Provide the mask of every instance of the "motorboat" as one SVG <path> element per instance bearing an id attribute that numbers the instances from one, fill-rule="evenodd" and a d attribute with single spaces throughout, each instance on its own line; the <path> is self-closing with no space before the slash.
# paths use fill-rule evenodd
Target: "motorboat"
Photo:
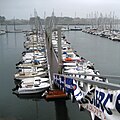
<path id="1" fill-rule="evenodd" d="M 22 53 L 23 56 L 32 56 L 36 55 L 40 56 L 41 54 L 41 56 L 44 55 L 45 55 L 45 48 L 44 50 L 42 49 L 37 49 L 36 46 L 34 50 L 34 48 L 30 50 L 27 50 Z"/>
<path id="2" fill-rule="evenodd" d="M 70 68 L 72 69 L 64 70 L 65 75 L 66 74 L 82 74 L 86 73 L 85 70 L 84 70 L 80 68 Z"/>
<path id="3" fill-rule="evenodd" d="M 21 63 L 19 64 L 24 63 L 31 63 L 35 61 L 38 61 L 38 63 L 42 64 L 46 63 L 46 57 L 42 57 L 44 58 L 22 58 L 22 60 L 17 64 Z"/>
<path id="4" fill-rule="evenodd" d="M 44 71 L 44 68 L 38 67 L 24 67 L 23 69 L 19 69 L 20 72 L 35 72 L 33 71 L 37 72 Z"/>
<path id="5" fill-rule="evenodd" d="M 20 81 L 25 83 L 29 82 L 27 83 L 35 81 L 36 79 L 36 81 L 45 82 L 49 82 L 49 78 L 47 78 L 36 76 L 38 77 L 25 78 L 21 79 Z"/>
<path id="6" fill-rule="evenodd" d="M 22 52 L 22 55 L 25 55 L 27 53 L 31 53 L 32 51 L 32 53 L 36 52 L 36 51 L 45 53 L 45 48 L 41 49 L 38 49 L 26 50 Z"/>
<path id="7" fill-rule="evenodd" d="M 31 63 L 20 63 L 16 64 L 16 68 L 19 69 L 19 68 L 23 68 L 36 67 L 40 67 L 45 69 L 47 65 L 45 64 L 47 63 L 40 63 L 40 62 L 36 60 L 37 61 L 35 61 Z"/>
<path id="8" fill-rule="evenodd" d="M 29 63 L 36 59 L 37 60 L 41 63 L 44 63 L 46 61 L 46 57 L 34 57 L 36 58 L 28 57 L 24 57 L 21 59 L 25 62 L 23 63 Z"/>
<path id="9" fill-rule="evenodd" d="M 39 54 L 30 53 L 26 53 L 23 57 L 23 60 L 28 59 L 36 59 L 34 58 L 39 59 L 45 58 L 45 55 Z"/>
<path id="10" fill-rule="evenodd" d="M 41 71 L 37 72 L 35 71 L 27 72 L 21 71 L 16 73 L 14 77 L 16 77 L 14 78 L 19 80 L 20 79 L 32 77 L 41 76 L 39 77 L 44 77 L 48 75 L 48 71 L 47 70 L 45 71 Z"/>
<path id="11" fill-rule="evenodd" d="M 25 94 L 23 95 L 30 94 L 41 93 L 49 89 L 50 85 L 50 83 L 48 82 L 44 82 L 39 79 L 35 79 L 30 81 L 25 81 L 25 80 L 21 82 L 23 83 L 19 84 L 19 87 L 17 91 L 17 94 Z"/>
<path id="12" fill-rule="evenodd" d="M 2 35 L 6 33 L 6 31 L 4 30 L 0 30 L 0 35 Z"/>
<path id="13" fill-rule="evenodd" d="M 64 61 L 71 61 L 80 60 L 80 57 L 76 56 L 77 55 L 73 52 L 64 52 L 62 55 L 63 62 Z"/>

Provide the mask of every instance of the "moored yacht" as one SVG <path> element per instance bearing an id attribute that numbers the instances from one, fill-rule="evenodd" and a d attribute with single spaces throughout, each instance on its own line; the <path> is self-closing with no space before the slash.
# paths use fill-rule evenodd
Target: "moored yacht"
<path id="1" fill-rule="evenodd" d="M 18 89 L 15 93 L 18 94 L 22 94 L 26 95 L 27 94 L 31 94 L 40 93 L 45 91 L 49 89 L 50 85 L 49 83 L 44 81 L 44 83 L 42 80 L 38 79 L 32 79 L 34 80 L 30 79 L 32 80 L 28 79 L 30 80 L 24 80 L 19 84 Z"/>

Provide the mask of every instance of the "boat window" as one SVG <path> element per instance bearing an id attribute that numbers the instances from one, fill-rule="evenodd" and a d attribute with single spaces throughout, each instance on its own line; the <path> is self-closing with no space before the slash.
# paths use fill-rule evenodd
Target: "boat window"
<path id="1" fill-rule="evenodd" d="M 37 69 L 41 68 L 42 67 L 37 67 Z"/>
<path id="2" fill-rule="evenodd" d="M 73 57 L 73 54 L 68 54 L 68 57 Z"/>
<path id="3" fill-rule="evenodd" d="M 40 79 L 36 79 L 35 81 L 42 81 Z"/>
<path id="4" fill-rule="evenodd" d="M 34 87 L 39 87 L 39 85 L 35 84 Z"/>

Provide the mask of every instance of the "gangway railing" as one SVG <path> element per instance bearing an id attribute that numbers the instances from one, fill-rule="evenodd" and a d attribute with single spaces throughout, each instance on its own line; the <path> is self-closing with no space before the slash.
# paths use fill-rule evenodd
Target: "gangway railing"
<path id="1" fill-rule="evenodd" d="M 119 79 L 120 81 L 120 76 L 114 75 L 100 75 L 92 74 L 88 74 L 84 73 L 86 74 L 82 73 L 79 74 L 73 73 L 77 75 L 82 75 L 95 77 L 105 78 L 110 79 Z M 70 73 L 69 72 L 69 74 L 70 74 Z"/>
<path id="2" fill-rule="evenodd" d="M 120 85 L 107 82 L 91 80 L 93 79 L 80 78 L 66 75 L 54 73 L 53 77 L 54 83 L 55 84 L 62 90 L 69 95 L 72 96 L 71 99 L 72 100 L 73 98 L 77 101 L 79 108 L 80 111 L 84 109 L 86 109 L 90 112 L 92 120 L 95 120 L 95 116 L 96 116 L 101 120 L 118 120 L 120 117 Z M 96 77 L 102 76 L 101 77 L 115 78 L 119 78 L 119 76 L 103 75 L 96 75 Z M 85 89 L 81 88 L 78 84 L 79 80 L 81 83 L 82 81 L 85 86 L 82 86 L 86 88 L 89 86 L 90 89 Z M 88 76 L 92 76 L 93 75 L 88 75 Z M 93 76 L 95 76 L 94 74 Z M 86 74 L 85 75 L 87 76 Z"/>
<path id="3" fill-rule="evenodd" d="M 90 111 L 92 118 L 92 120 L 94 120 L 94 116 L 96 116 L 102 120 L 118 120 L 120 116 L 120 85 L 118 84 L 110 83 L 106 81 L 106 78 L 116 79 L 120 79 L 120 76 L 106 75 L 98 75 L 82 74 L 75 74 L 80 76 L 81 75 L 86 76 L 84 77 L 75 77 L 71 74 L 68 75 L 58 74 L 60 70 L 58 69 L 58 73 L 56 73 L 53 74 L 53 81 L 52 83 L 56 84 L 59 88 L 59 89 L 64 91 L 67 95 L 71 95 L 72 97 L 70 98 L 74 98 L 78 102 L 79 108 L 80 110 L 81 108 L 81 106 L 86 109 Z M 60 52 L 61 43 L 59 43 L 61 39 L 60 40 L 60 36 L 58 36 L 58 52 Z M 50 40 L 49 38 L 50 44 L 52 44 L 52 31 L 54 31 L 52 28 L 50 31 Z M 86 78 L 89 76 L 96 77 L 102 78 L 102 80 L 98 79 L 90 79 Z M 62 70 L 62 65 L 60 61 L 61 58 L 58 58 L 58 63 L 59 67 L 60 68 L 60 66 Z M 79 86 L 79 82 L 82 83 L 83 83 L 83 87 Z M 58 53 L 58 57 L 61 57 L 60 53 Z M 59 32 L 59 28 L 55 29 Z M 52 51 L 53 49 L 50 51 Z M 51 46 L 52 48 L 52 45 Z"/>
<path id="4" fill-rule="evenodd" d="M 95 85 L 99 87 L 113 90 L 120 90 L 120 85 L 118 84 L 111 83 L 107 82 L 100 81 L 96 81 L 88 79 L 75 77 L 61 74 L 54 73 L 54 75 L 58 75 L 63 77 L 68 78 L 74 79 L 81 82 L 86 83 L 93 85 Z M 78 74 L 81 75 L 89 76 L 98 77 L 107 78 L 111 78 L 120 79 L 120 76 L 106 75 L 97 75 L 83 74 Z"/>

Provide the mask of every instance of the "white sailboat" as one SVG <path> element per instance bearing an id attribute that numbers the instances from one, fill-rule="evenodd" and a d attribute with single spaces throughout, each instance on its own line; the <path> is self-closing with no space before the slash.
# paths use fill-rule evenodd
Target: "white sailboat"
<path id="1" fill-rule="evenodd" d="M 2 35 L 6 33 L 4 30 L 0 30 L 0 35 Z"/>
<path id="2" fill-rule="evenodd" d="M 4 35 L 6 32 L 6 31 L 2 29 L 2 25 L 0 25 L 0 29 L 1 27 L 0 31 L 0 35 Z"/>

